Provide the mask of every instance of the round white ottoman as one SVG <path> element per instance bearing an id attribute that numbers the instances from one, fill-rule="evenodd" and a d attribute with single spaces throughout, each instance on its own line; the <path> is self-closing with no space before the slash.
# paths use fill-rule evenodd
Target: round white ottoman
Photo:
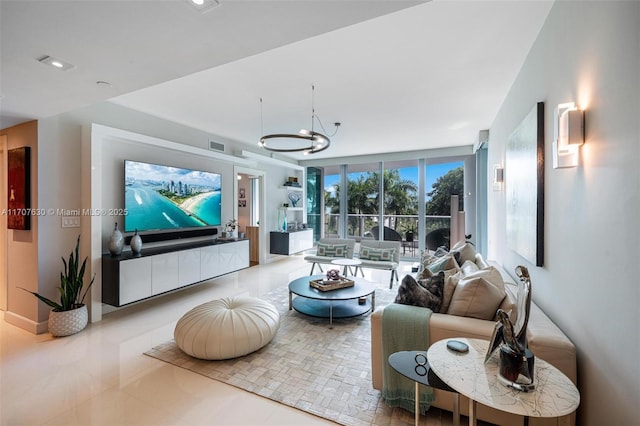
<path id="1" fill-rule="evenodd" d="M 219 360 L 238 357 L 254 352 L 269 343 L 275 335 L 279 328 L 280 321 L 278 312 L 274 306 L 263 300 L 251 297 L 230 297 L 205 303 L 194 308 L 185 314 L 178 322 L 174 331 L 174 338 L 179 348 L 186 353 L 197 358 L 211 360 Z"/>

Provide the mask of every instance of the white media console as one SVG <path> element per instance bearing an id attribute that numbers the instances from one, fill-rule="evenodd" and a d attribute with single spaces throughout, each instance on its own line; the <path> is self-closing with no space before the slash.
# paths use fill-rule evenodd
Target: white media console
<path id="1" fill-rule="evenodd" d="M 127 252 L 115 257 L 108 254 L 104 255 L 102 261 L 102 302 L 117 307 L 125 305 L 197 283 L 245 268 L 249 267 L 249 240 L 235 240 L 231 241 L 209 240 L 205 241 L 143 249 L 140 255 Z"/>

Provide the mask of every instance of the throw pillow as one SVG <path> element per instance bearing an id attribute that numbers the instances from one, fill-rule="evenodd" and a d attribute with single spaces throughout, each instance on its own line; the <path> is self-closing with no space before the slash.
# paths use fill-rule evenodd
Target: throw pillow
<path id="1" fill-rule="evenodd" d="M 467 261 L 470 261 L 475 263 L 476 253 L 475 247 L 470 243 L 466 242 L 457 242 L 451 250 L 452 253 L 459 253 L 460 259 L 459 258 L 460 265 Z"/>
<path id="2" fill-rule="evenodd" d="M 424 250 L 420 252 L 420 257 L 417 274 L 416 276 L 419 277 L 427 278 L 433 274 L 428 273 L 425 277 L 423 274 L 427 270 L 427 266 L 433 257 L 429 254 L 427 250 Z"/>
<path id="3" fill-rule="evenodd" d="M 381 261 L 393 261 L 395 250 L 394 248 L 382 249 L 373 248 L 367 247 L 361 247 L 360 252 L 360 259 L 364 260 Z"/>
<path id="4" fill-rule="evenodd" d="M 439 272 L 448 270 L 453 269 L 458 270 L 459 266 L 452 254 L 448 254 L 441 257 L 433 258 L 431 262 L 426 267 L 434 274 Z"/>
<path id="5" fill-rule="evenodd" d="M 428 308 L 437 314 L 441 310 L 444 282 L 444 271 L 428 279 L 424 280 L 419 284 L 411 275 L 406 275 L 403 279 L 399 287 L 395 302 L 401 304 L 423 307 Z"/>
<path id="6" fill-rule="evenodd" d="M 468 260 L 463 263 L 463 264 L 461 268 L 462 273 L 466 276 L 474 273 L 479 271 L 481 269 L 472 261 Z"/>
<path id="7" fill-rule="evenodd" d="M 316 256 L 337 257 L 347 257 L 347 244 L 335 244 L 317 243 L 317 249 Z"/>
<path id="8" fill-rule="evenodd" d="M 445 281 L 443 295 L 443 300 L 441 308 L 441 312 L 447 313 L 454 293 L 459 280 L 464 277 L 464 273 L 455 269 L 445 271 Z"/>
<path id="9" fill-rule="evenodd" d="M 439 246 L 435 251 L 433 255 L 436 257 L 441 257 L 447 255 L 449 252 L 449 250 L 447 246 Z"/>
<path id="10" fill-rule="evenodd" d="M 499 271 L 492 267 L 490 267 L 467 276 L 462 277 L 458 282 L 455 288 L 447 313 L 453 315 L 477 318 L 487 320 L 494 320 L 497 309 L 506 295 L 503 281 Z"/>

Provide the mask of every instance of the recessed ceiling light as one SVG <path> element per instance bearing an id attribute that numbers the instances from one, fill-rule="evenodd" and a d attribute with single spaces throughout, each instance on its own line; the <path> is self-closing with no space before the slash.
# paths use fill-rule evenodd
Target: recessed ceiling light
<path id="1" fill-rule="evenodd" d="M 184 0 L 186 1 L 193 7 L 197 10 L 203 13 L 215 8 L 219 6 L 220 4 L 218 0 Z"/>
<path id="2" fill-rule="evenodd" d="M 64 70 L 64 71 L 69 70 L 76 67 L 72 64 L 50 56 L 46 55 L 37 59 L 40 63 L 51 66 L 57 69 Z"/>

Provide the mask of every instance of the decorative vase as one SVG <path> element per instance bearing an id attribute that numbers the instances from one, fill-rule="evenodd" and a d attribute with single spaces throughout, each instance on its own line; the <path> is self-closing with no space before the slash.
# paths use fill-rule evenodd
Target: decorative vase
<path id="1" fill-rule="evenodd" d="M 504 343 L 499 350 L 499 359 L 498 363 L 499 367 L 498 373 L 498 377 L 504 383 L 508 385 L 516 384 L 520 385 L 529 386 L 533 385 L 534 361 L 533 354 L 528 350 L 521 352 L 515 350 Z"/>
<path id="2" fill-rule="evenodd" d="M 131 249 L 134 254 L 138 255 L 141 253 L 142 247 L 142 241 L 141 237 L 138 233 L 137 228 L 136 228 L 134 236 L 131 239 L 130 243 Z"/>
<path id="3" fill-rule="evenodd" d="M 74 309 L 66 311 L 50 311 L 48 322 L 48 329 L 51 334 L 56 337 L 63 337 L 77 333 L 85 328 L 88 322 L 88 313 L 86 305 L 83 304 Z"/>
<path id="4" fill-rule="evenodd" d="M 114 230 L 110 238 L 109 244 L 108 248 L 112 256 L 117 256 L 121 254 L 124 246 L 124 236 L 118 228 L 117 221 L 115 224 Z"/>

